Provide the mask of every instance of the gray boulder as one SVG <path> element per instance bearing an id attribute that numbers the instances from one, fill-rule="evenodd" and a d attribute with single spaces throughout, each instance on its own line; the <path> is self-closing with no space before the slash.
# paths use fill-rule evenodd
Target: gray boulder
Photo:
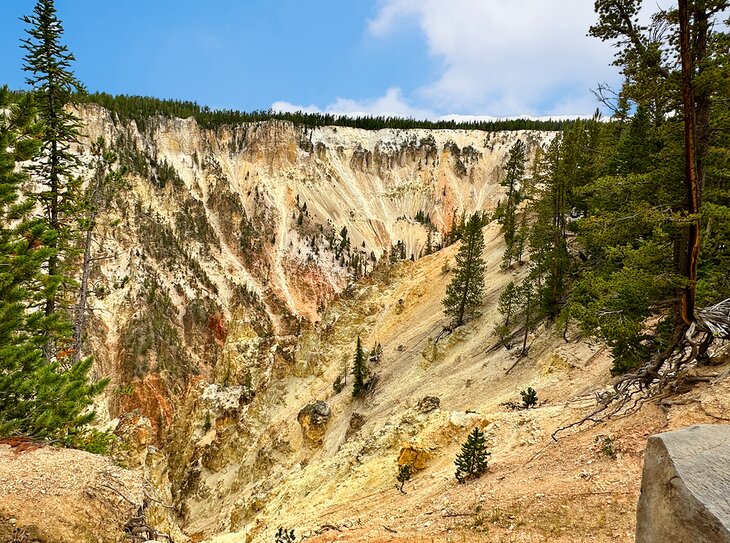
<path id="1" fill-rule="evenodd" d="M 675 431 L 656 435 L 649 438 L 645 455 L 640 498 L 638 503 L 636 538 L 636 543 L 730 543 L 730 425 L 698 425 Z"/>

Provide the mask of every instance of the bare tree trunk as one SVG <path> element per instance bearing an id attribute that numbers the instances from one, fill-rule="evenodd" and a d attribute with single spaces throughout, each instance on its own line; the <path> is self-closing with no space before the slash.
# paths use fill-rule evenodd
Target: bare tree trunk
<path id="1" fill-rule="evenodd" d="M 523 356 L 527 354 L 527 341 L 530 327 L 531 313 L 532 289 L 530 287 L 527 291 L 526 307 L 525 312 L 525 321 L 523 341 L 522 349 L 521 354 Z"/>
<path id="2" fill-rule="evenodd" d="M 87 324 L 90 273 L 91 272 L 93 236 L 99 211 L 100 195 L 102 184 L 107 180 L 111 163 L 105 155 L 103 142 L 97 142 L 99 155 L 97 167 L 93 180 L 93 184 L 89 189 L 89 195 L 88 208 L 85 219 L 85 230 L 83 242 L 83 258 L 78 300 L 74 312 L 74 350 L 73 359 L 77 363 L 81 357 L 83 338 Z"/>
<path id="3" fill-rule="evenodd" d="M 85 233 L 84 240 L 84 250 L 82 268 L 82 274 L 80 284 L 78 301 L 75 309 L 74 330 L 74 353 L 73 358 L 75 363 L 80 360 L 83 335 L 86 328 L 87 318 L 88 289 L 91 259 L 91 246 L 93 239 L 93 226 L 96 216 L 96 212 L 92 211 L 88 217 L 90 223 Z"/>

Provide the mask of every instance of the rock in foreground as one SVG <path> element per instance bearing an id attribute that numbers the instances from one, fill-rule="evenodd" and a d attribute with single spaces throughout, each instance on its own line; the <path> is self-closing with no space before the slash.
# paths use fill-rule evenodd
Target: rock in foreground
<path id="1" fill-rule="evenodd" d="M 676 543 L 730 543 L 730 429 L 729 425 L 698 425 L 680 430 L 656 435 L 649 438 L 645 455 L 641 492 L 637 510 L 637 524 L 636 543 L 664 543 L 670 541 Z"/>

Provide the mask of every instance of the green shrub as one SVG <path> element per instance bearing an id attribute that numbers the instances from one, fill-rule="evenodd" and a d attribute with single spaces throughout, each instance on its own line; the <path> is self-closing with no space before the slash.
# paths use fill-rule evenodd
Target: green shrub
<path id="1" fill-rule="evenodd" d="M 599 444 L 601 454 L 607 458 L 612 459 L 617 459 L 617 452 L 615 446 L 614 439 L 610 436 L 597 436 L 596 440 Z"/>
<path id="2" fill-rule="evenodd" d="M 536 392 L 532 387 L 528 387 L 528 389 L 520 392 L 522 400 L 522 405 L 524 409 L 528 409 L 537 405 L 538 399 Z"/>
<path id="3" fill-rule="evenodd" d="M 461 453 L 457 455 L 455 462 L 456 468 L 455 477 L 459 483 L 465 483 L 468 479 L 477 478 L 488 469 L 488 456 L 492 455 L 487 450 L 485 444 L 485 437 L 483 433 L 479 428 L 475 427 L 468 437 L 466 442 L 462 446 Z"/>
<path id="4" fill-rule="evenodd" d="M 281 527 L 279 527 L 276 533 L 275 538 L 275 543 L 294 543 L 296 539 L 293 529 L 289 529 Z"/>
<path id="5" fill-rule="evenodd" d="M 81 432 L 73 434 L 69 434 L 64 441 L 65 446 L 95 454 L 104 455 L 110 455 L 119 439 L 110 431 L 101 431 L 93 429 Z"/>

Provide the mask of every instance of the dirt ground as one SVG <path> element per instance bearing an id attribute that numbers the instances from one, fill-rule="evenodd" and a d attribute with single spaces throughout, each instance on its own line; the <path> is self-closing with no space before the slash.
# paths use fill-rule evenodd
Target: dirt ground
<path id="1" fill-rule="evenodd" d="M 340 541 L 382 543 L 421 542 L 495 542 L 524 543 L 551 542 L 570 543 L 587 541 L 605 543 L 634 541 L 636 504 L 639 496 L 644 446 L 649 435 L 693 424 L 724 422 L 712 415 L 711 409 L 728 408 L 730 387 L 724 382 L 710 387 L 700 387 L 682 398 L 687 404 L 672 407 L 647 405 L 635 416 L 580 430 L 559 438 L 558 442 L 543 442 L 534 454 L 512 462 L 492 461 L 488 474 L 461 486 L 454 481 L 432 484 L 425 474 L 420 474 L 406 484 L 407 495 L 401 494 L 395 489 L 347 505 L 348 515 L 359 521 L 344 527 L 336 523 L 343 513 L 335 508 L 322 511 L 322 533 L 306 540 L 313 543 Z M 529 413 L 539 417 L 539 409 Z"/>
<path id="2" fill-rule="evenodd" d="M 124 524 L 136 511 L 137 506 L 142 503 L 143 481 L 141 475 L 119 467 L 109 458 L 80 451 L 40 445 L 28 440 L 10 438 L 0 442 L 0 543 L 42 541 L 48 543 L 73 541 L 86 542 L 115 542 L 120 540 Z"/>

